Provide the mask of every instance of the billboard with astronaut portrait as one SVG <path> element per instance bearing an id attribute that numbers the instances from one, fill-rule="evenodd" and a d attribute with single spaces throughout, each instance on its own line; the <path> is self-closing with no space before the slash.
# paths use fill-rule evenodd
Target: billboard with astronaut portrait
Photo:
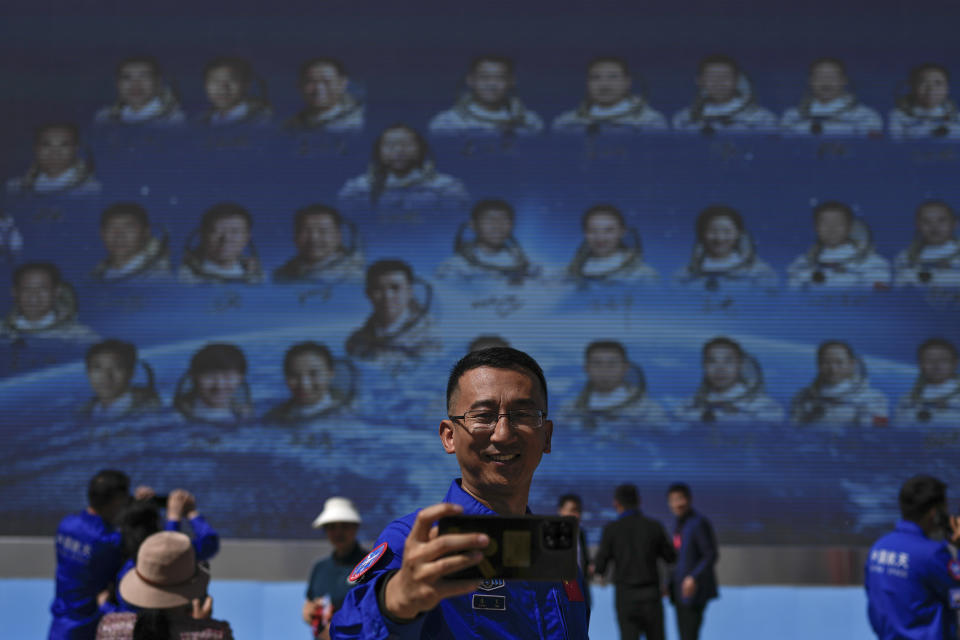
<path id="1" fill-rule="evenodd" d="M 876 50 L 854 15 L 823 4 L 786 25 L 757 2 L 750 29 L 728 27 L 706 6 L 700 16 L 612 7 L 559 12 L 541 39 L 543 2 L 476 19 L 438 4 L 420 16 L 371 2 L 371 8 L 306 6 L 264 18 L 241 7 L 225 15 L 119 15 L 108 24 L 68 6 L 55 18 L 12 12 L 0 48 L 19 67 L 0 69 L 9 91 L 0 101 L 4 136 L 0 274 L 9 284 L 0 305 L 0 535 L 49 535 L 59 517 L 83 503 L 85 480 L 100 468 L 118 468 L 161 491 L 190 488 L 225 536 L 308 538 L 310 522 L 326 497 L 344 494 L 359 506 L 370 538 L 392 518 L 441 499 L 457 464 L 438 444 L 447 372 L 470 349 L 508 345 L 529 352 L 545 369 L 555 438 L 532 484 L 531 509 L 548 513 L 562 493 L 580 492 L 590 531 L 611 517 L 611 489 L 624 481 L 638 484 L 649 512 L 665 516 L 662 494 L 671 482 L 687 481 L 726 543 L 783 544 L 863 543 L 896 519 L 895 491 L 906 476 L 924 471 L 950 481 L 960 442 L 960 240 L 960 119 L 951 94 L 952 48 L 914 46 L 916 33 L 948 33 L 937 20 L 904 25 L 881 6 L 877 19 L 889 47 Z M 803 37 L 827 12 L 840 27 L 813 43 Z"/>

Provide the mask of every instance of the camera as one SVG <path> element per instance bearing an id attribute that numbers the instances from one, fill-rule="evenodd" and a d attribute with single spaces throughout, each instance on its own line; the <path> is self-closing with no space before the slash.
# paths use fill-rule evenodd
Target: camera
<path id="1" fill-rule="evenodd" d="M 479 516 L 459 515 L 441 518 L 438 524 L 439 534 L 477 532 L 485 533 L 490 539 L 490 543 L 484 551 L 484 558 L 480 564 L 447 576 L 453 578 L 553 581 L 560 580 L 573 580 L 577 578 L 577 554 L 576 544 L 579 533 L 579 525 L 576 519 L 570 516 Z"/>

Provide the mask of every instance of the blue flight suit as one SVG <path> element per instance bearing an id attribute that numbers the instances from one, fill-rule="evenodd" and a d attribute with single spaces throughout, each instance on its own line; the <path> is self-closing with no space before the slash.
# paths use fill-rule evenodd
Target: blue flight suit
<path id="1" fill-rule="evenodd" d="M 55 544 L 57 558 L 56 581 L 56 595 L 51 607 L 53 618 L 49 633 L 49 640 L 93 640 L 99 620 L 104 612 L 97 604 L 97 594 L 107 588 L 114 580 L 121 563 L 121 535 L 111 525 L 100 517 L 85 510 L 65 517 L 58 526 Z"/>
<path id="2" fill-rule="evenodd" d="M 443 600 L 438 606 L 407 624 L 397 624 L 383 615 L 378 604 L 378 591 L 381 582 L 401 567 L 404 544 L 418 512 L 414 512 L 388 525 L 377 540 L 374 549 L 387 542 L 387 550 L 348 594 L 342 608 L 335 613 L 331 626 L 331 636 L 334 640 L 355 639 L 373 640 L 419 638 L 461 640 L 477 638 L 503 639 L 579 640 L 588 638 L 588 612 L 583 595 L 585 587 L 581 576 L 577 581 L 564 584 L 559 582 L 491 581 L 489 590 L 481 589 L 474 593 Z M 463 505 L 465 515 L 496 515 L 463 490 L 458 479 L 452 483 L 443 501 Z"/>
<path id="3" fill-rule="evenodd" d="M 957 638 L 957 620 L 956 609 L 960 609 L 960 562 L 953 558 L 945 542 L 928 539 L 918 524 L 901 519 L 894 531 L 880 538 L 871 548 L 865 569 L 865 584 L 868 600 L 868 614 L 871 625 L 880 640 L 940 640 Z"/>
<path id="4" fill-rule="evenodd" d="M 676 522 L 673 537 L 674 546 L 677 551 L 677 560 L 669 576 L 669 593 L 676 610 L 681 640 L 697 638 L 702 621 L 704 610 L 710 600 L 718 597 L 717 581 L 714 566 L 718 559 L 718 550 L 715 536 L 711 523 L 706 517 L 692 509 L 683 519 Z M 690 599 L 682 598 L 682 584 L 685 576 L 692 576 L 696 582 L 696 591 Z"/>

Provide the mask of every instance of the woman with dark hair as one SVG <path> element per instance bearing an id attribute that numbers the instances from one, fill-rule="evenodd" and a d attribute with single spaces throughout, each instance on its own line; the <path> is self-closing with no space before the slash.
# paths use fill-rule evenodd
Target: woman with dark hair
<path id="1" fill-rule="evenodd" d="M 174 398 L 174 405 L 186 418 L 215 423 L 231 423 L 251 417 L 253 409 L 249 388 L 246 381 L 247 361 L 242 351 L 234 344 L 215 343 L 204 346 L 192 356 L 188 372 L 180 379 Z"/>
<path id="2" fill-rule="evenodd" d="M 893 139 L 914 138 L 936 138 L 953 139 L 960 138 L 960 114 L 954 101 L 950 98 L 949 73 L 944 66 L 934 63 L 924 63 L 912 69 L 909 76 L 909 93 L 898 98 L 896 108 L 890 112 L 888 120 L 889 132 Z"/>

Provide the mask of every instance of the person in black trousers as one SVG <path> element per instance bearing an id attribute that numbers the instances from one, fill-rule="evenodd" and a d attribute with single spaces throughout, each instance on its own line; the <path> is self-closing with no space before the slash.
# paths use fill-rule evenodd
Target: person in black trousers
<path id="1" fill-rule="evenodd" d="M 594 560 L 594 570 L 597 575 L 604 575 L 609 562 L 613 561 L 616 609 L 622 640 L 638 640 L 643 633 L 647 640 L 664 640 L 664 628 L 660 578 L 657 564 L 658 558 L 672 564 L 676 558 L 676 553 L 667 536 L 661 523 L 640 513 L 638 491 L 634 485 L 624 484 L 617 487 L 614 494 L 614 505 L 619 517 L 605 526 L 600 545 Z"/>
<path id="2" fill-rule="evenodd" d="M 675 608 L 680 640 L 698 640 L 706 606 L 710 600 L 718 597 L 717 581 L 714 569 L 718 556 L 716 539 L 710 521 L 692 508 L 692 495 L 689 486 L 683 483 L 675 483 L 669 487 L 667 492 L 668 506 L 676 518 L 673 536 L 673 544 L 678 556 L 677 561 L 670 574 L 669 583 L 670 598 Z"/>

